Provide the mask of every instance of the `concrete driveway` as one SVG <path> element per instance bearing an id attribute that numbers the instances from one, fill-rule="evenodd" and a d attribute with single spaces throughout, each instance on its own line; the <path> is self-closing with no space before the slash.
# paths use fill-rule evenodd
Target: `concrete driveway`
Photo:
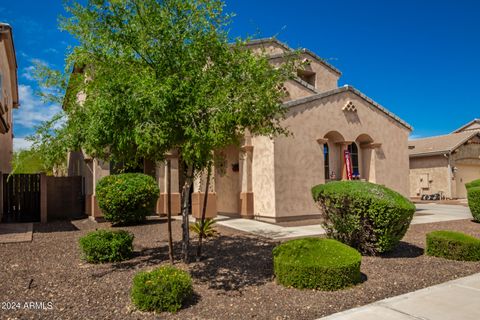
<path id="1" fill-rule="evenodd" d="M 470 212 L 469 208 L 461 205 L 449 205 L 441 204 L 430 203 L 426 204 L 416 204 L 417 211 L 413 219 L 412 224 L 417 224 L 439 222 L 456 220 L 465 219 L 472 219 L 472 216 Z"/>

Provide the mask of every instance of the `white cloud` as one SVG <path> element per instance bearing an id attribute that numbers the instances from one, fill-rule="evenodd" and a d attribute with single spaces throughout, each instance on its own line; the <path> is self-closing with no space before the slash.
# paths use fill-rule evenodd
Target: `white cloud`
<path id="1" fill-rule="evenodd" d="M 27 85 L 19 85 L 19 90 L 20 106 L 18 110 L 14 110 L 14 125 L 20 125 L 27 128 L 32 128 L 37 125 L 44 121 L 51 119 L 55 114 L 61 111 L 61 106 L 54 104 L 45 104 L 39 97 L 35 95 L 33 90 L 31 86 Z"/>
<path id="2" fill-rule="evenodd" d="M 35 71 L 35 67 L 34 66 L 30 66 L 25 68 L 24 68 L 22 73 L 21 76 L 26 79 L 30 81 L 34 81 L 35 79 L 33 75 L 34 71 Z"/>
<path id="3" fill-rule="evenodd" d="M 13 138 L 13 147 L 14 151 L 25 150 L 27 150 L 31 148 L 32 142 L 27 140 L 24 138 Z"/>

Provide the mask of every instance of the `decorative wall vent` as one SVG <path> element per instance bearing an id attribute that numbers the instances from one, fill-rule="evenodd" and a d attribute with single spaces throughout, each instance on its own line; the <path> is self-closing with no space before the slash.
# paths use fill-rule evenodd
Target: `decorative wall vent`
<path id="1" fill-rule="evenodd" d="M 348 101 L 347 104 L 341 109 L 344 111 L 357 112 L 357 108 L 355 106 L 352 101 Z"/>
<path id="2" fill-rule="evenodd" d="M 276 88 L 283 93 L 287 98 L 290 94 L 286 87 L 283 85 L 279 86 Z"/>

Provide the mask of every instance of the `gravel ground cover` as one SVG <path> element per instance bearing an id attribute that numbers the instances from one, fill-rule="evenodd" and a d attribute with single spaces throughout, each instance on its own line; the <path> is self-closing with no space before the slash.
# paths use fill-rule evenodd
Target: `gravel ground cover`
<path id="1" fill-rule="evenodd" d="M 33 242 L 29 243 L 0 244 L 0 319 L 313 319 L 347 309 L 475 273 L 480 272 L 480 263 L 451 261 L 424 255 L 425 235 L 429 231 L 441 229 L 458 230 L 480 238 L 480 225 L 467 220 L 429 224 L 413 225 L 399 247 L 392 253 L 379 257 L 363 257 L 362 266 L 363 282 L 355 287 L 335 292 L 327 292 L 286 288 L 276 284 L 272 276 L 272 260 L 271 251 L 275 242 L 225 228 L 219 227 L 220 236 L 206 243 L 204 260 L 186 265 L 177 262 L 177 266 L 190 272 L 194 282 L 195 295 L 185 308 L 174 314 L 153 314 L 136 311 L 131 305 L 129 294 L 133 275 L 140 270 L 148 270 L 167 262 L 167 228 L 164 218 L 151 221 L 144 225 L 124 228 L 134 233 L 135 256 L 132 260 L 101 265 L 91 265 L 81 260 L 78 244 L 79 237 L 96 228 L 109 228 L 107 223 L 97 224 L 86 219 L 69 222 L 56 222 L 34 226 Z M 175 221 L 173 227 L 178 253 L 181 234 L 180 223 Z M 17 310 L 12 310 L 12 302 L 16 305 Z"/>

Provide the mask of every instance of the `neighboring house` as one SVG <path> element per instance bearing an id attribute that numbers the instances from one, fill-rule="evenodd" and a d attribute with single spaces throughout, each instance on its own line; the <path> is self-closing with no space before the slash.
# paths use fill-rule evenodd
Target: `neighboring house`
<path id="1" fill-rule="evenodd" d="M 418 197 L 424 194 L 442 193 L 446 198 L 467 198 L 465 184 L 476 179 L 480 179 L 480 119 L 473 120 L 450 134 L 409 141 L 410 165 L 410 197 Z"/>
<path id="2" fill-rule="evenodd" d="M 242 147 L 232 146 L 218 152 L 224 155 L 224 162 L 215 168 L 209 195 L 208 215 L 219 214 L 234 215 L 271 221 L 312 218 L 319 216 L 319 210 L 312 199 L 311 186 L 334 180 L 353 178 L 385 185 L 405 195 L 409 194 L 408 167 L 408 137 L 412 129 L 409 125 L 352 86 L 337 87 L 341 72 L 305 48 L 299 55 L 307 64 L 304 70 L 298 70 L 298 78 L 283 84 L 288 96 L 284 104 L 289 110 L 283 124 L 294 135 L 272 139 L 265 137 L 245 137 Z M 87 204 L 91 216 L 101 215 L 96 204 L 94 188 L 100 178 L 111 173 L 110 164 L 96 159 L 91 159 L 79 152 L 71 154 L 69 162 L 69 174 L 84 174 L 86 183 Z M 273 64 L 282 63 L 284 57 L 294 52 L 288 46 L 273 38 L 250 41 L 249 48 L 254 51 L 268 53 Z M 165 166 L 145 162 L 144 170 L 157 178 L 161 193 L 157 208 L 157 213 L 165 213 Z M 180 213 L 180 165 L 178 158 L 172 156 L 174 212 Z M 201 208 L 205 181 L 204 176 L 195 180 L 192 198 L 192 212 L 198 214 Z M 344 164 L 350 160 L 351 166 Z"/>
<path id="3" fill-rule="evenodd" d="M 12 112 L 14 108 L 18 108 L 19 104 L 17 74 L 17 65 L 12 33 L 12 29 L 8 24 L 0 23 L 0 172 L 5 173 L 10 173 L 13 150 L 13 130 L 12 126 L 13 116 Z"/>
<path id="4" fill-rule="evenodd" d="M 2 219 L 4 210 L 3 205 L 3 174 L 11 172 L 11 166 L 13 151 L 13 130 L 12 126 L 13 116 L 12 110 L 19 107 L 17 69 L 17 65 L 12 33 L 12 29 L 8 24 L 0 23 L 0 222 Z"/>

